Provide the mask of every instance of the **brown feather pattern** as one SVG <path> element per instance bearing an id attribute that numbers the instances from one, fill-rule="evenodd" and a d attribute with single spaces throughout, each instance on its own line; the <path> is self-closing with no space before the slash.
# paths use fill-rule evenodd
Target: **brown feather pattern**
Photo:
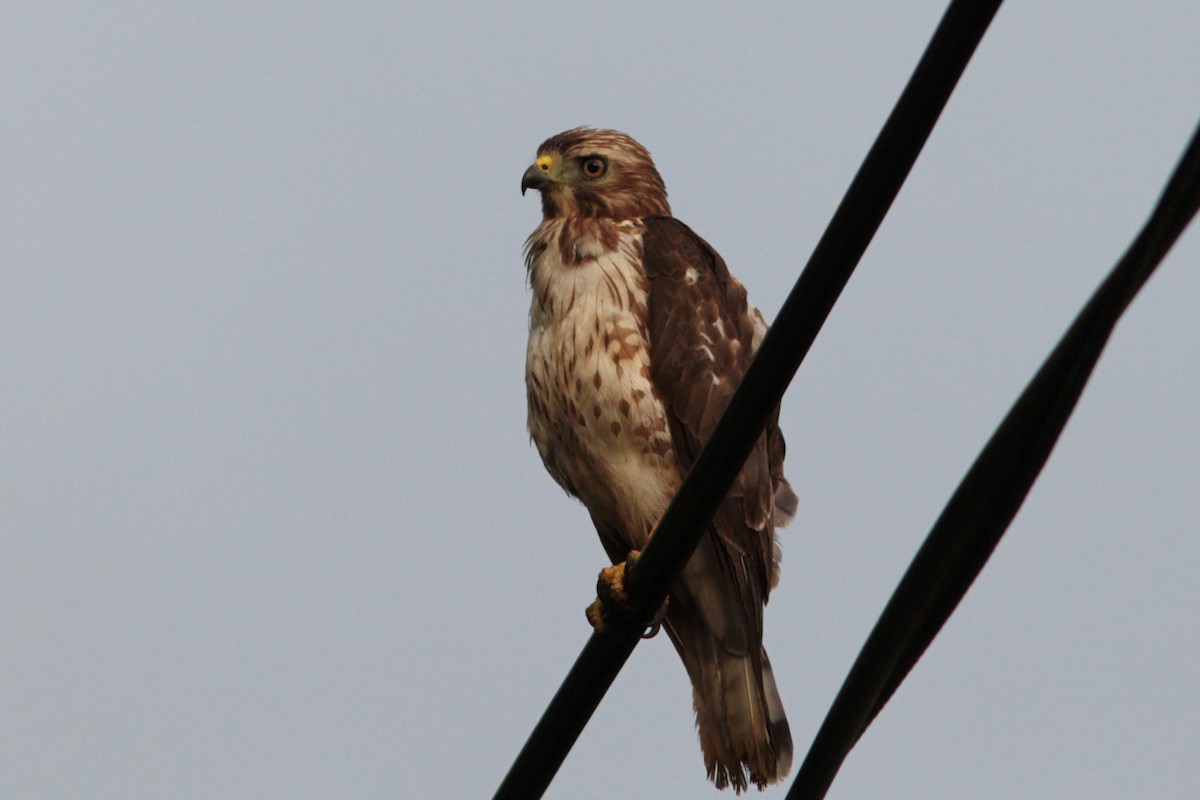
<path id="1" fill-rule="evenodd" d="M 537 151 L 551 164 L 541 187 L 544 219 L 525 245 L 533 294 L 527 372 L 530 433 L 547 467 L 561 486 L 586 504 L 609 558 L 615 563 L 644 544 L 740 384 L 766 325 L 718 254 L 687 226 L 671 217 L 665 187 L 646 149 L 622 132 L 580 128 L 549 138 Z M 762 641 L 763 607 L 778 576 L 779 552 L 774 530 L 793 516 L 797 502 L 783 475 L 784 441 L 773 418 L 721 506 L 711 528 L 673 588 L 665 627 L 691 678 L 700 738 L 708 775 L 719 788 L 763 787 L 781 779 L 790 767 L 792 740 Z M 602 177 L 588 177 L 579 166 L 592 157 L 605 160 Z"/>

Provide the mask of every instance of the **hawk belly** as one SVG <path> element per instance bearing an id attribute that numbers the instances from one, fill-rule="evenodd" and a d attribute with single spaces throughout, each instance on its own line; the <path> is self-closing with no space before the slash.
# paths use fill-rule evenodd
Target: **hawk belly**
<path id="1" fill-rule="evenodd" d="M 547 247 L 531 258 L 530 279 L 533 291 L 526 369 L 530 434 L 549 472 L 566 491 L 582 500 L 598 521 L 621 537 L 624 549 L 641 547 L 681 483 L 663 405 L 651 383 L 646 328 L 646 285 L 640 266 L 641 226 L 635 222 L 621 222 L 604 231 L 545 230 L 549 240 L 563 245 Z M 561 222 L 548 221 L 542 225 L 564 227 Z M 616 244 L 608 249 L 600 243 L 606 239 Z"/>

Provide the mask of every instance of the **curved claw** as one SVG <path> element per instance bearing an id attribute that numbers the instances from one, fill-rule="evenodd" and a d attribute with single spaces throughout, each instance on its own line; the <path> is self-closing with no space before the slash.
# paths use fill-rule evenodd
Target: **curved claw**
<path id="1" fill-rule="evenodd" d="M 642 633 L 641 638 L 646 639 L 654 638 L 659 632 L 661 628 L 668 610 L 669 602 L 669 597 L 664 599 L 663 603 L 645 631 Z"/>

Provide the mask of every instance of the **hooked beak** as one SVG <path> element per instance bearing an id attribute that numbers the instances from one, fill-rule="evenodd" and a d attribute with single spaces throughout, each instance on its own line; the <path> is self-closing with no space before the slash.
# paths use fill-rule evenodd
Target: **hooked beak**
<path id="1" fill-rule="evenodd" d="M 531 188 L 539 191 L 549 186 L 551 182 L 547 175 L 541 170 L 537 164 L 533 164 L 524 172 L 521 182 L 521 192 L 524 197 L 527 190 Z"/>

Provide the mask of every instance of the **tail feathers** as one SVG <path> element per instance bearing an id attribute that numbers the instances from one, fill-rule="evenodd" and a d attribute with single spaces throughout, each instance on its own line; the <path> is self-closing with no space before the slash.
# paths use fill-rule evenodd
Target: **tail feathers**
<path id="1" fill-rule="evenodd" d="M 791 734 L 765 651 L 760 651 L 760 656 L 729 654 L 713 638 L 705 636 L 686 643 L 688 654 L 684 657 L 693 685 L 693 696 L 701 746 L 709 779 L 720 789 L 731 787 L 739 794 L 752 784 L 761 789 L 784 778 L 790 769 L 792 756 Z"/>
<path id="2" fill-rule="evenodd" d="M 793 742 L 781 699 L 779 695 L 770 663 L 764 648 L 761 653 L 763 697 L 767 710 L 768 732 L 773 745 L 775 756 L 775 781 L 780 780 L 790 772 L 793 753 Z"/>

